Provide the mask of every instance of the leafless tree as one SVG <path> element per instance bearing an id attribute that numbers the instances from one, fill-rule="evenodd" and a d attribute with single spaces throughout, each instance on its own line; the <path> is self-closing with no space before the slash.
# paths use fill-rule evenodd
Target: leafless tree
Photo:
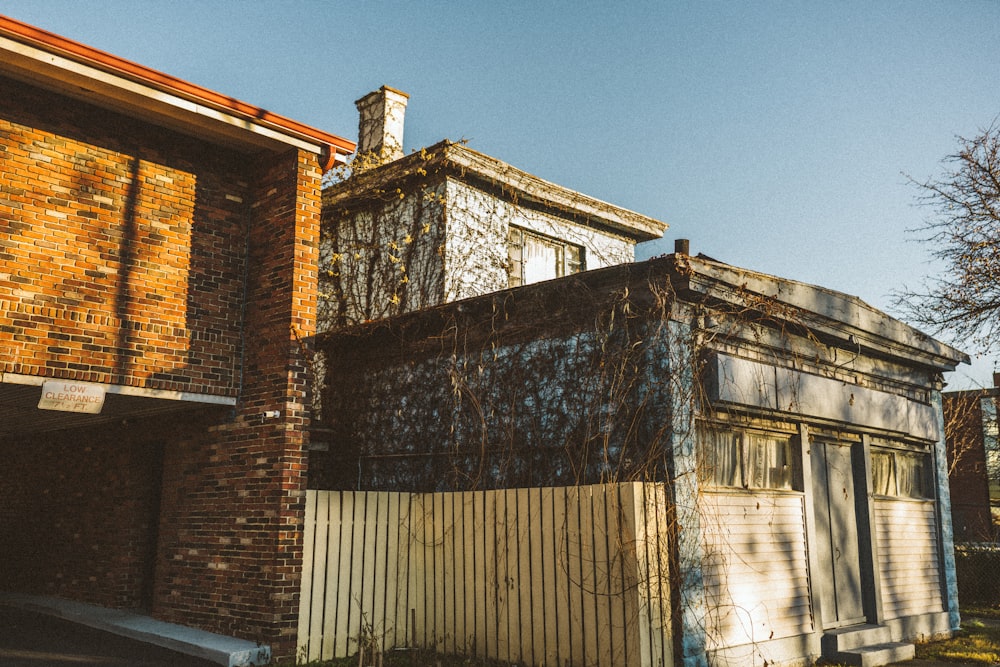
<path id="1" fill-rule="evenodd" d="M 944 159 L 945 171 L 940 177 L 924 181 L 910 180 L 921 189 L 920 203 L 933 211 L 924 226 L 917 230 L 925 234 L 924 240 L 932 247 L 932 256 L 945 264 L 941 275 L 927 279 L 918 290 L 905 289 L 897 295 L 897 305 L 912 321 L 948 338 L 969 343 L 983 353 L 1000 351 L 1000 125 L 996 121 L 973 138 L 958 137 L 958 151 Z"/>

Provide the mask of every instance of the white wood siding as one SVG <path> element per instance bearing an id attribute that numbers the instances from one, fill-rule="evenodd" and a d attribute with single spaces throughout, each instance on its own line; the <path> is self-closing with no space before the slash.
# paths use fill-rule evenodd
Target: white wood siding
<path id="1" fill-rule="evenodd" d="M 299 634 L 300 655 L 312 660 L 347 656 L 358 652 L 360 636 L 375 637 L 379 650 L 411 645 L 532 665 L 605 665 L 666 666 L 672 664 L 665 488 L 661 485 L 631 483 L 618 485 L 427 494 L 328 492 L 308 491 Z"/>
<path id="2" fill-rule="evenodd" d="M 886 618 L 890 619 L 944 610 L 935 507 L 933 502 L 887 499 L 877 499 L 874 506 L 878 546 L 878 564 L 881 582 L 883 609 Z"/>
<path id="3" fill-rule="evenodd" d="M 732 494 L 709 492 L 701 496 L 701 519 L 705 542 L 703 572 L 708 616 L 706 623 L 709 650 L 738 646 L 811 633 L 813 629 L 804 511 L 804 497 L 800 494 Z"/>

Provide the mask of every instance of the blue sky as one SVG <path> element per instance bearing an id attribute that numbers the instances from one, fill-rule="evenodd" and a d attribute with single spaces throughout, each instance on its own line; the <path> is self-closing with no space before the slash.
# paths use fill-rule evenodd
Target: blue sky
<path id="1" fill-rule="evenodd" d="M 891 291 L 915 285 L 937 268 L 914 232 L 928 212 L 915 205 L 918 193 L 903 173 L 922 181 L 941 172 L 941 159 L 957 148 L 956 135 L 971 136 L 1000 116 L 1000 2 L 994 0 L 823 2 L 723 2 L 459 1 L 215 0 L 3 0 L 0 12 L 351 139 L 358 133 L 354 100 L 385 83 L 410 94 L 404 148 L 413 150 L 444 138 L 468 140 L 470 146 L 552 181 L 670 223 L 665 240 L 640 246 L 639 258 L 670 252 L 675 238 L 690 238 L 692 250 L 733 264 L 847 292 L 891 313 Z M 982 359 L 949 378 L 950 389 L 991 384 L 992 359 Z"/>

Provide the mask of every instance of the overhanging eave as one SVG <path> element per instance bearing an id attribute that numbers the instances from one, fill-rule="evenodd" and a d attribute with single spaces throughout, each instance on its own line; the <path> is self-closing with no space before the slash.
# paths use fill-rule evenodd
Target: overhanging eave
<path id="1" fill-rule="evenodd" d="M 235 397 L 143 388 L 123 385 L 100 384 L 106 395 L 101 412 L 97 414 L 87 414 L 39 409 L 38 404 L 42 394 L 42 384 L 49 378 L 8 373 L 0 374 L 0 403 L 5 413 L 0 421 L 0 437 L 74 429 L 112 423 L 120 424 L 163 414 L 180 414 L 213 409 L 228 412 L 236 403 Z"/>
<path id="2" fill-rule="evenodd" d="M 287 150 L 291 146 L 320 155 L 329 154 L 344 156 L 354 151 L 353 142 L 235 99 L 0 15 L 0 74 L 31 83 L 67 96 L 246 152 Z"/>

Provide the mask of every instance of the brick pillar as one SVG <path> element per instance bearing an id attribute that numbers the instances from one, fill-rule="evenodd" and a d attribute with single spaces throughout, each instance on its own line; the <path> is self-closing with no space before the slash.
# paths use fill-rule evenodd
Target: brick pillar
<path id="1" fill-rule="evenodd" d="M 262 165 L 258 193 L 252 206 L 253 225 L 250 239 L 244 383 L 239 418 L 249 426 L 248 441 L 239 433 L 234 444 L 246 448 L 249 461 L 267 461 L 266 467 L 246 478 L 238 507 L 255 505 L 264 530 L 263 543 L 248 547 L 266 570 L 258 581 L 261 597 L 250 604 L 260 605 L 261 632 L 277 657 L 293 656 L 295 650 L 299 592 L 301 576 L 309 392 L 311 385 L 311 339 L 315 332 L 320 208 L 320 171 L 314 155 L 295 151 Z M 280 411 L 280 417 L 264 417 L 268 411 Z"/>
<path id="2" fill-rule="evenodd" d="M 297 150 L 261 161 L 249 192 L 247 251 L 247 291 L 243 328 L 245 340 L 239 399 L 233 417 L 175 445 L 164 465 L 164 530 L 161 535 L 154 614 L 161 618 L 271 645 L 275 658 L 294 656 L 302 562 L 302 528 L 304 513 L 311 339 L 315 328 L 321 175 L 315 156 Z"/>

